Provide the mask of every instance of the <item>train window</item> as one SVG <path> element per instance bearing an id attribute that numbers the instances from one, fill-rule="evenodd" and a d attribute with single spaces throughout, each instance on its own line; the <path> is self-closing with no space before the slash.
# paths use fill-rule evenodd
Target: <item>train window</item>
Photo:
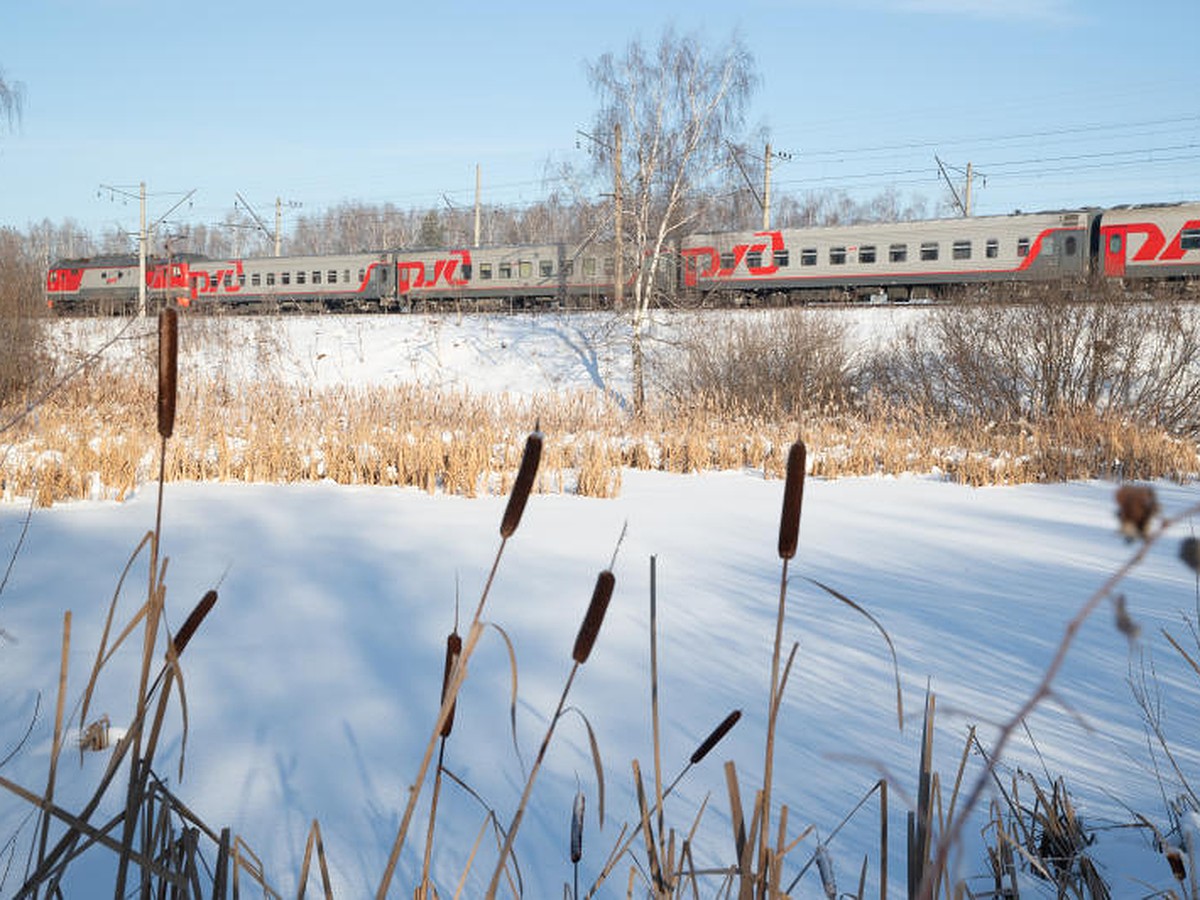
<path id="1" fill-rule="evenodd" d="M 462 279 L 466 281 L 470 281 L 472 273 L 472 263 L 464 263 L 461 267 L 460 272 L 461 270 Z"/>
<path id="2" fill-rule="evenodd" d="M 544 278 L 551 277 L 553 273 L 553 263 L 548 260 L 539 261 L 539 270 L 540 276 Z"/>
<path id="3" fill-rule="evenodd" d="M 761 268 L 762 264 L 762 255 L 761 251 L 751 251 L 747 253 L 746 259 L 746 263 L 749 268 Z"/>
<path id="4" fill-rule="evenodd" d="M 306 284 L 306 272 L 302 271 L 298 271 L 296 274 L 296 284 L 301 285 Z"/>
<path id="5" fill-rule="evenodd" d="M 813 266 L 817 265 L 817 252 L 816 248 L 803 248 L 801 251 L 801 266 Z"/>
<path id="6" fill-rule="evenodd" d="M 337 270 L 327 270 L 327 283 L 332 284 L 337 283 Z M 348 281 L 348 277 L 346 280 Z"/>
<path id="7" fill-rule="evenodd" d="M 907 261 L 907 244 L 892 244 L 889 248 L 889 261 L 894 263 Z"/>
<path id="8" fill-rule="evenodd" d="M 365 269 L 358 269 L 358 281 L 360 284 L 364 281 L 365 275 Z"/>
<path id="9" fill-rule="evenodd" d="M 1054 255 L 1056 252 L 1056 244 L 1053 236 L 1046 236 L 1042 238 L 1041 245 L 1041 253 L 1044 255 Z"/>
<path id="10" fill-rule="evenodd" d="M 379 272 L 379 278 L 383 283 L 387 283 L 389 280 L 389 269 L 385 268 L 382 268 L 378 270 Z"/>
<path id="11" fill-rule="evenodd" d="M 498 267 L 498 277 L 502 279 L 510 279 L 512 276 L 512 264 L 507 262 L 501 262 Z"/>
<path id="12" fill-rule="evenodd" d="M 1072 256 L 1076 255 L 1077 249 L 1077 238 L 1073 235 L 1067 235 L 1064 241 L 1064 252 L 1066 256 Z"/>
<path id="13" fill-rule="evenodd" d="M 872 245 L 859 247 L 858 258 L 859 264 L 871 264 L 876 262 L 876 247 Z"/>
<path id="14" fill-rule="evenodd" d="M 720 254 L 720 266 L 722 270 L 731 271 L 736 267 L 736 260 L 735 255 L 731 252 L 724 252 Z"/>
<path id="15" fill-rule="evenodd" d="M 829 261 L 831 265 L 842 265 L 846 263 L 846 247 L 831 247 L 829 253 Z"/>
<path id="16" fill-rule="evenodd" d="M 281 272 L 281 285 L 286 286 L 290 285 L 290 272 Z"/>
<path id="17" fill-rule="evenodd" d="M 343 283 L 349 284 L 351 279 L 350 278 L 350 270 L 343 270 Z M 360 278 L 361 281 L 361 275 Z"/>
<path id="18" fill-rule="evenodd" d="M 588 257 L 583 259 L 582 268 L 583 277 L 594 277 L 596 274 L 596 261 L 594 257 Z"/>
<path id="19" fill-rule="evenodd" d="M 786 249 L 780 249 L 773 252 L 773 262 L 776 267 L 787 267 L 789 264 L 789 251 Z"/>
<path id="20" fill-rule="evenodd" d="M 972 248 L 971 241 L 967 240 L 959 240 L 953 242 L 952 249 L 952 257 L 956 260 L 966 260 L 971 258 L 972 254 Z"/>
<path id="21" fill-rule="evenodd" d="M 518 265 L 519 277 L 526 280 L 532 278 L 532 263 L 528 261 L 519 261 Z"/>
<path id="22" fill-rule="evenodd" d="M 936 261 L 939 257 L 939 244 L 936 242 L 922 242 L 920 249 L 920 257 L 922 261 Z"/>
<path id="23" fill-rule="evenodd" d="M 574 272 L 574 260 L 565 260 L 562 265 L 561 272 L 564 277 L 571 277 Z"/>
<path id="24" fill-rule="evenodd" d="M 1180 245 L 1182 250 L 1189 250 L 1200 249 L 1200 229 L 1195 228 L 1191 229 L 1184 229 L 1181 233 Z"/>
<path id="25" fill-rule="evenodd" d="M 266 274 L 266 286 L 275 286 L 275 273 L 271 272 Z"/>
<path id="26" fill-rule="evenodd" d="M 231 287 L 232 283 L 232 274 L 225 274 L 223 278 L 223 287 L 227 288 Z"/>
<path id="27" fill-rule="evenodd" d="M 994 238 L 992 239 L 988 239 L 985 246 L 985 254 L 987 258 L 994 258 L 998 257 L 999 247 L 999 240 Z"/>
<path id="28" fill-rule="evenodd" d="M 1026 237 L 1018 238 L 1017 247 L 1017 253 L 1018 257 L 1024 257 L 1028 255 L 1030 248 L 1030 239 Z"/>
<path id="29" fill-rule="evenodd" d="M 493 275 L 491 263 L 480 263 L 480 280 L 491 280 Z"/>
<path id="30" fill-rule="evenodd" d="M 609 257 L 604 259 L 603 266 L 604 275 L 610 277 L 614 276 L 615 270 L 615 264 L 613 259 Z"/>
<path id="31" fill-rule="evenodd" d="M 321 284 L 322 280 L 321 270 L 314 270 L 312 273 L 312 285 Z"/>
<path id="32" fill-rule="evenodd" d="M 244 273 L 238 275 L 238 282 L 240 287 L 244 287 L 246 283 L 246 277 Z"/>
<path id="33" fill-rule="evenodd" d="M 260 273 L 252 273 L 251 278 L 251 287 L 259 287 L 261 284 L 261 278 Z"/>

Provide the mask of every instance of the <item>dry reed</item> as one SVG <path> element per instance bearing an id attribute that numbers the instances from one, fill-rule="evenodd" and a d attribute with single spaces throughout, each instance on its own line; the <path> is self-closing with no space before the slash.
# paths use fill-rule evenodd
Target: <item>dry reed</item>
<path id="1" fill-rule="evenodd" d="M 770 478 L 783 478 L 797 422 L 748 416 L 702 404 L 687 410 L 649 409 L 635 422 L 608 399 L 578 395 L 501 400 L 408 387 L 306 389 L 268 380 L 238 388 L 223 381 L 181 385 L 165 465 L 166 480 L 288 482 L 328 480 L 344 484 L 410 487 L 467 496 L 509 493 L 520 458 L 522 435 L 510 423 L 537 418 L 560 438 L 549 448 L 530 490 L 606 497 L 620 492 L 623 468 L 688 473 L 717 469 L 757 471 Z M 809 475 L 825 478 L 868 475 L 931 474 L 971 486 L 1100 478 L 1189 480 L 1200 471 L 1197 443 L 1115 417 L 1074 412 L 1035 423 L 948 423 L 927 412 L 872 401 L 858 411 L 807 415 L 802 425 L 809 445 Z M 97 369 L 73 379 L 36 411 L 0 436 L 0 478 L 4 498 L 33 497 L 41 507 L 72 499 L 124 499 L 157 477 L 153 390 L 134 372 Z"/>

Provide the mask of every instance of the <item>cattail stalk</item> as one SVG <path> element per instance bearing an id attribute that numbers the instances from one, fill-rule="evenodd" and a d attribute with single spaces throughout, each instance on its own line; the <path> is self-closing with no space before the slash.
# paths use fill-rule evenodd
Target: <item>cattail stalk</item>
<path id="1" fill-rule="evenodd" d="M 572 655 L 576 665 L 586 663 L 598 634 L 609 604 L 615 584 L 615 577 L 611 570 L 606 569 L 599 573 L 588 609 L 576 638 Z"/>
<path id="2" fill-rule="evenodd" d="M 445 725 L 453 710 L 458 693 L 466 677 L 468 662 L 483 632 L 482 615 L 507 542 L 517 528 L 536 475 L 544 439 L 537 427 L 527 438 L 522 463 L 500 526 L 501 542 L 495 556 L 468 631 L 466 640 L 444 691 L 444 697 L 415 779 L 409 787 L 409 797 L 380 883 L 376 892 L 376 900 L 385 900 L 394 874 L 433 754 Z"/>
<path id="3" fill-rule="evenodd" d="M 504 512 L 500 528 L 500 535 L 506 539 L 512 535 L 519 525 L 526 503 L 534 485 L 543 445 L 543 436 L 536 428 L 527 438 L 521 464 Z"/>
<path id="4" fill-rule="evenodd" d="M 193 609 L 173 639 L 173 652 L 176 657 L 180 656 L 189 642 L 217 601 L 218 595 L 216 590 L 209 590 L 204 595 L 201 600 Z"/>
<path id="5" fill-rule="evenodd" d="M 159 315 L 158 326 L 159 342 L 157 423 L 160 436 L 165 439 L 172 437 L 174 423 L 177 391 L 178 321 L 178 314 L 174 308 L 169 307 L 162 310 Z"/>
<path id="6" fill-rule="evenodd" d="M 583 791 L 577 791 L 573 806 L 570 845 L 570 861 L 576 865 L 581 861 L 582 853 L 585 805 L 585 795 Z"/>
<path id="7" fill-rule="evenodd" d="M 724 738 L 740 719 L 742 711 L 736 710 L 728 715 L 701 743 L 691 756 L 688 763 L 662 793 L 662 797 L 656 801 L 654 806 L 645 812 L 638 824 L 629 834 L 623 843 L 611 854 L 607 863 L 586 896 L 591 899 L 639 834 L 643 832 L 650 817 L 659 812 L 666 797 L 670 795 L 692 766 L 700 762 Z"/>
<path id="8" fill-rule="evenodd" d="M 742 714 L 742 710 L 735 710 L 719 723 L 697 748 L 690 758 L 689 765 L 698 764 L 725 736 L 738 722 Z"/>
<path id="9" fill-rule="evenodd" d="M 806 461 L 806 446 L 801 440 L 791 444 L 787 461 L 785 486 L 778 541 L 778 552 L 781 559 L 792 559 L 797 552 L 799 527 L 805 477 Z"/>
<path id="10" fill-rule="evenodd" d="M 422 889 L 429 885 L 429 872 L 431 864 L 432 845 L 440 794 L 446 741 L 452 731 L 456 705 L 453 701 L 440 732 L 441 742 L 439 748 L 429 815 L 422 872 Z M 455 629 L 448 635 L 445 655 L 441 702 L 445 703 L 451 678 L 462 651 L 462 639 Z"/>
<path id="11" fill-rule="evenodd" d="M 493 900 L 502 872 L 507 868 L 507 860 L 510 854 L 535 782 L 574 679 L 581 665 L 586 662 L 597 637 L 615 585 L 615 577 L 610 569 L 605 569 L 599 574 L 588 609 L 576 639 L 572 652 L 573 664 L 527 780 L 523 793 L 509 828 L 486 894 L 487 900 Z"/>
<path id="12" fill-rule="evenodd" d="M 582 857 L 583 835 L 585 812 L 585 793 L 581 790 L 577 792 L 573 806 L 570 839 L 570 858 L 573 868 L 573 892 L 572 897 L 578 900 L 579 894 L 579 864 Z"/>
<path id="13" fill-rule="evenodd" d="M 453 631 L 448 637 L 444 665 L 441 701 L 445 703 L 447 696 L 447 691 L 454 668 L 457 663 L 462 651 L 462 640 L 457 631 Z M 451 705 L 440 734 L 443 739 L 449 737 L 453 727 L 455 714 L 456 700 Z"/>
<path id="14" fill-rule="evenodd" d="M 806 463 L 806 448 L 803 441 L 796 440 L 789 451 L 778 542 L 778 550 L 782 565 L 770 684 L 761 812 L 762 819 L 759 828 L 759 849 L 758 870 L 761 876 L 766 872 L 769 853 L 769 844 L 775 732 L 780 704 L 780 668 L 783 626 L 785 619 L 789 562 L 797 552 Z"/>

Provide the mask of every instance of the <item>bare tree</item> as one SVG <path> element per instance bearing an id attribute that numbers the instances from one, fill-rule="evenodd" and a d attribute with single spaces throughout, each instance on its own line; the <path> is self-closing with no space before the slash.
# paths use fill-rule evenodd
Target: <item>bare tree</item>
<path id="1" fill-rule="evenodd" d="M 0 70 L 0 115 L 11 129 L 15 121 L 19 121 L 23 110 L 24 92 L 24 86 L 21 82 L 5 80 L 3 70 Z"/>
<path id="2" fill-rule="evenodd" d="M 697 210 L 694 199 L 721 178 L 730 163 L 729 140 L 741 130 L 756 79 L 752 56 L 736 36 L 720 49 L 709 50 L 694 36 L 680 36 L 668 28 L 654 47 L 648 49 L 639 41 L 631 42 L 621 56 L 608 53 L 588 65 L 589 78 L 600 104 L 593 129 L 598 149 L 592 157 L 598 171 L 610 172 L 617 144 L 621 142 L 621 193 L 624 199 L 621 228 L 625 235 L 618 249 L 631 289 L 633 404 L 635 413 L 641 413 L 645 400 L 643 337 L 670 241 L 693 223 Z M 607 141 L 619 128 L 624 141 Z"/>

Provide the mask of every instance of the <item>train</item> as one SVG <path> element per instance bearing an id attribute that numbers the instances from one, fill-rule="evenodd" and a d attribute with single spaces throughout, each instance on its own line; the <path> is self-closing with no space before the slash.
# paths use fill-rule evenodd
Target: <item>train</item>
<path id="1" fill-rule="evenodd" d="M 1140 284 L 1156 281 L 1182 282 L 1192 289 L 1200 284 L 1200 201 L 899 222 L 689 234 L 667 248 L 657 289 L 698 303 L 781 304 L 833 301 L 907 302 L 940 298 L 955 288 L 976 285 L 1101 280 Z M 145 294 L 150 303 L 225 309 L 409 310 L 451 305 L 457 308 L 593 308 L 614 302 L 616 265 L 612 247 L 598 242 L 561 242 L 525 245 L 387 250 L 343 254 L 215 259 L 195 254 L 149 258 L 145 270 Z M 63 311 L 121 312 L 139 303 L 140 260 L 131 254 L 60 260 L 49 266 L 44 289 L 48 306 Z"/>

